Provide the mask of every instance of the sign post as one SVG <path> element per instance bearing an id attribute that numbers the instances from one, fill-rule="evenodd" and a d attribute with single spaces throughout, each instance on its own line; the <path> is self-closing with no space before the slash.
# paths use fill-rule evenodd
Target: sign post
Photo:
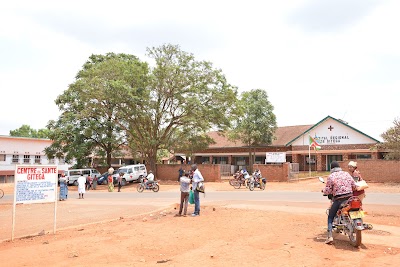
<path id="1" fill-rule="evenodd" d="M 14 197 L 12 225 L 12 232 L 11 241 L 14 237 L 16 204 L 26 204 L 54 202 L 54 234 L 56 230 L 57 194 L 58 172 L 58 167 L 55 165 L 16 165 L 14 187 Z"/>

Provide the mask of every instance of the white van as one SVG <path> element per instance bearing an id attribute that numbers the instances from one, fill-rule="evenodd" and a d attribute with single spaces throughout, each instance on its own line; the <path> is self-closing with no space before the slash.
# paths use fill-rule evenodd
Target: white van
<path id="1" fill-rule="evenodd" d="M 140 183 L 140 178 L 145 177 L 147 176 L 147 172 L 146 167 L 144 164 L 137 164 L 135 165 L 129 165 L 121 167 L 118 169 L 118 173 L 124 173 L 123 178 L 123 184 L 125 184 L 126 182 L 130 182 L 139 181 Z"/>
<path id="2" fill-rule="evenodd" d="M 95 169 L 89 168 L 85 169 L 73 169 L 64 171 L 66 179 L 67 179 L 69 185 L 78 185 L 78 181 L 77 181 L 82 173 L 85 178 L 88 176 L 94 177 L 94 175 L 97 175 L 97 177 L 100 177 L 101 174 Z"/>

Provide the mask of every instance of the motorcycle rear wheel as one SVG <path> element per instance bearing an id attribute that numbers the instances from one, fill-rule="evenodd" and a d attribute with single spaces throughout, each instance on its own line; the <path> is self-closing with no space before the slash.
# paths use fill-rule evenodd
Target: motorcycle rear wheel
<path id="1" fill-rule="evenodd" d="M 139 184 L 137 187 L 137 191 L 141 193 L 142 192 L 144 191 L 144 185 L 143 184 Z"/>
<path id="2" fill-rule="evenodd" d="M 234 186 L 234 185 L 236 181 L 236 179 L 230 179 L 229 182 L 230 185 L 233 186 Z"/>
<path id="3" fill-rule="evenodd" d="M 353 229 L 354 230 L 348 233 L 351 245 L 355 247 L 359 247 L 361 245 L 362 239 L 362 235 L 361 230 Z"/>
<path id="4" fill-rule="evenodd" d="M 155 184 L 155 186 L 154 184 L 152 188 L 153 192 L 158 192 L 159 190 L 159 185 Z"/>
<path id="5" fill-rule="evenodd" d="M 260 188 L 261 190 L 265 190 L 265 185 L 262 181 L 260 184 Z"/>

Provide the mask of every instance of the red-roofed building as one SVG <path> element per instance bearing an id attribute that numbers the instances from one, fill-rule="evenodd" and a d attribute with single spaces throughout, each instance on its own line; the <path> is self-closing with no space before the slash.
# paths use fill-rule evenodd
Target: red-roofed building
<path id="1" fill-rule="evenodd" d="M 275 135 L 275 139 L 271 145 L 259 146 L 250 149 L 255 156 L 255 164 L 265 164 L 267 157 L 267 153 L 285 153 L 286 162 L 297 163 L 300 171 L 314 170 L 323 171 L 329 170 L 331 161 L 341 161 L 363 159 L 382 159 L 384 152 L 373 149 L 379 141 L 363 133 L 347 124 L 346 122 L 328 116 L 314 125 L 306 125 L 278 127 Z M 242 167 L 248 167 L 249 161 L 249 147 L 239 141 L 231 141 L 221 133 L 217 132 L 210 132 L 209 135 L 214 139 L 215 143 L 211 145 L 206 149 L 194 152 L 192 162 L 199 164 L 225 164 L 234 166 L 235 170 Z M 309 149 L 309 136 L 313 137 L 322 148 L 316 152 L 313 148 Z"/>

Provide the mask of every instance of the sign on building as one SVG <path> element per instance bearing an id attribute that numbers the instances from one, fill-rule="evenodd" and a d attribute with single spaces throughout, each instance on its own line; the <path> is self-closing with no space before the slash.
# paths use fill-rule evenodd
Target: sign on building
<path id="1" fill-rule="evenodd" d="M 266 155 L 266 159 L 265 163 L 282 163 L 286 162 L 286 152 L 267 152 Z"/>

